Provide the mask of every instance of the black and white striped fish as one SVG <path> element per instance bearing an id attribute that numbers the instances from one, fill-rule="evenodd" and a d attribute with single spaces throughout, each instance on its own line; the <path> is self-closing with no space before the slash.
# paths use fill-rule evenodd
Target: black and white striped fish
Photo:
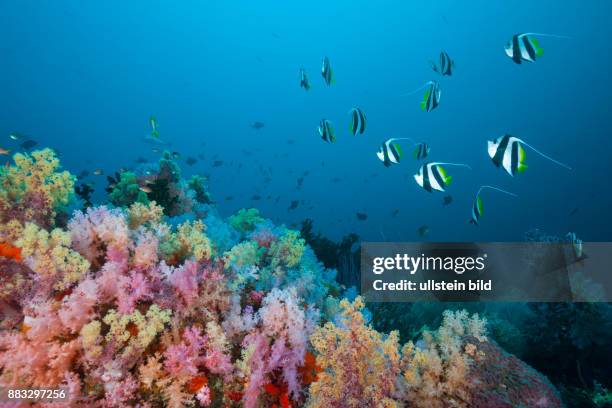
<path id="1" fill-rule="evenodd" d="M 438 107 L 439 103 L 440 103 L 441 91 L 438 81 L 430 81 L 426 84 L 427 88 L 424 97 L 421 103 L 421 109 L 427 112 L 431 111 Z"/>
<path id="2" fill-rule="evenodd" d="M 523 61 L 530 62 L 535 62 L 537 58 L 541 57 L 543 54 L 543 50 L 535 36 L 569 39 L 570 37 L 549 34 L 535 33 L 522 33 L 518 34 L 515 34 L 509 42 L 504 46 L 506 55 L 510 58 L 517 64 L 522 64 Z"/>
<path id="3" fill-rule="evenodd" d="M 418 173 L 414 175 L 415 180 L 420 187 L 429 192 L 433 192 L 435 190 L 444 192 L 446 187 L 452 182 L 452 176 L 448 175 L 442 165 L 460 166 L 472 169 L 468 165 L 452 163 L 432 162 L 430 163 L 426 163 L 421 166 Z"/>
<path id="4" fill-rule="evenodd" d="M 335 83 L 335 80 L 333 75 L 333 71 L 330 64 L 329 58 L 326 55 L 323 60 L 322 67 L 322 75 L 326 84 L 329 86 Z"/>
<path id="5" fill-rule="evenodd" d="M 304 69 L 302 68 L 300 68 L 300 87 L 308 91 L 311 87 L 308 77 Z"/>
<path id="6" fill-rule="evenodd" d="M 355 107 L 350 110 L 351 120 L 349 124 L 349 129 L 352 134 L 355 135 L 358 133 L 363 134 L 365 130 L 366 126 L 366 118 L 364 114 L 360 108 Z"/>
<path id="7" fill-rule="evenodd" d="M 526 143 L 522 140 L 510 135 L 506 134 L 493 141 L 488 141 L 488 153 L 493 162 L 496 167 L 502 167 L 506 172 L 512 176 L 523 172 L 528 168 L 525 162 L 526 156 L 523 145 L 527 146 L 535 152 L 547 159 L 561 166 L 571 170 L 569 166 L 555 160 L 539 151 L 532 146 Z"/>
<path id="8" fill-rule="evenodd" d="M 319 133 L 321 137 L 324 141 L 333 143 L 336 139 L 335 140 L 334 130 L 332 125 L 330 121 L 326 119 L 322 119 L 318 128 Z"/>
<path id="9" fill-rule="evenodd" d="M 440 54 L 439 66 L 432 62 L 431 64 L 434 71 L 444 76 L 452 76 L 452 71 L 454 67 L 454 62 L 446 52 L 442 51 Z"/>
<path id="10" fill-rule="evenodd" d="M 377 153 L 377 157 L 381 160 L 386 167 L 396 164 L 400 162 L 402 157 L 402 153 L 401 146 L 396 141 L 400 139 L 391 138 L 382 143 Z"/>
<path id="11" fill-rule="evenodd" d="M 422 142 L 423 143 L 418 143 L 415 145 L 414 154 L 413 152 L 414 157 L 416 160 L 420 160 L 424 159 L 429 155 L 430 149 L 430 148 L 426 143 Z"/>
<path id="12" fill-rule="evenodd" d="M 493 186 L 484 185 L 480 187 L 476 194 L 475 199 L 472 206 L 472 210 L 470 222 L 475 225 L 479 225 L 479 220 L 483 213 L 483 204 L 480 193 L 485 189 L 491 189 L 510 195 L 517 197 L 514 193 L 511 193 Z"/>

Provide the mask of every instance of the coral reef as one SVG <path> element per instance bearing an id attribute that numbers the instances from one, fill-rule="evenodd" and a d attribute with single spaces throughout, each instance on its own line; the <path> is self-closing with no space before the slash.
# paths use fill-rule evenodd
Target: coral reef
<path id="1" fill-rule="evenodd" d="M 81 211 L 75 211 L 65 227 L 56 222 L 58 212 L 64 210 L 73 196 L 74 179 L 68 172 L 58 173 L 59 163 L 50 150 L 15 156 L 16 165 L 0 172 L 0 199 L 3 210 L 0 222 L 0 387 L 66 387 L 71 391 L 65 406 L 84 407 L 302 407 L 369 407 L 438 406 L 483 406 L 486 401 L 499 401 L 500 406 L 560 406 L 554 390 L 542 376 L 502 350 L 486 336 L 484 319 L 463 311 L 444 313 L 437 331 L 422 330 L 401 348 L 399 332 L 381 333 L 372 327 L 363 299 L 350 290 L 345 295 L 355 300 L 340 299 L 342 287 L 336 280 L 336 271 L 323 266 L 300 232 L 272 224 L 255 209 L 242 209 L 225 221 L 214 208 L 202 179 L 182 180 L 178 166 L 165 153 L 154 172 L 124 173 L 110 180 L 110 205 L 92 205 Z M 42 205 L 23 207 L 35 197 Z M 349 239 L 340 252 L 352 253 Z"/>

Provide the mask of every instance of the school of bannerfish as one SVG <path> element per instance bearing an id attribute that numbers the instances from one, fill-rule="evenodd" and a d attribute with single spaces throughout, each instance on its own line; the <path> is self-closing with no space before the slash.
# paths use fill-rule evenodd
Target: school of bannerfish
<path id="1" fill-rule="evenodd" d="M 511 177 L 523 172 L 527 169 L 524 145 L 544 158 L 571 171 L 571 168 L 541 152 L 521 139 L 506 133 L 496 139 L 487 142 L 487 152 L 494 165 L 505 170 Z M 513 35 L 504 48 L 506 54 L 514 63 L 534 62 L 543 55 L 543 50 L 536 37 L 545 37 L 567 39 L 571 37 L 550 34 L 534 33 L 521 33 Z M 439 191 L 443 193 L 452 181 L 452 176 L 447 173 L 444 166 L 452 166 L 471 169 L 470 165 L 459 163 L 425 161 L 414 176 L 416 183 L 427 192 Z M 412 147 L 414 160 L 424 160 L 429 156 L 430 148 L 426 142 L 417 142 L 410 138 L 391 138 L 382 142 L 376 154 L 379 160 L 387 167 L 401 162 L 403 155 L 400 141 L 409 141 Z M 407 97 L 425 89 L 420 105 L 423 111 L 430 112 L 439 107 L 442 92 L 438 80 L 429 80 L 416 90 L 402 95 Z M 469 222 L 477 226 L 483 214 L 483 202 L 481 196 L 483 190 L 497 191 L 516 198 L 515 194 L 493 186 L 485 185 L 479 187 L 474 199 Z M 366 128 L 366 116 L 360 108 L 354 107 L 349 110 L 349 131 L 353 136 L 364 133 Z M 447 52 L 441 51 L 438 63 L 430 62 L 433 71 L 442 76 L 452 76 L 455 64 Z M 331 120 L 321 119 L 318 129 L 319 136 L 326 142 L 333 143 L 337 140 Z M 326 85 L 331 86 L 336 82 L 329 57 L 325 56 L 322 63 L 321 74 Z M 304 68 L 299 68 L 300 87 L 307 91 L 312 87 Z"/>

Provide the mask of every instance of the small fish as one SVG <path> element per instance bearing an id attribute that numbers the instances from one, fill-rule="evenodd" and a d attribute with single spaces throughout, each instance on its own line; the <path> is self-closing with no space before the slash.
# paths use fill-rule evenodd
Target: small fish
<path id="1" fill-rule="evenodd" d="M 334 143 L 336 139 L 335 140 L 334 130 L 332 125 L 330 121 L 326 119 L 321 119 L 318 129 L 318 131 L 321 137 L 325 142 L 329 142 Z"/>
<path id="2" fill-rule="evenodd" d="M 511 176 L 524 172 L 527 168 L 525 161 L 526 156 L 523 145 L 528 147 L 541 156 L 554 163 L 571 170 L 569 166 L 555 160 L 539 151 L 522 140 L 510 135 L 506 134 L 492 141 L 488 141 L 488 153 L 493 162 L 496 167 L 501 167 Z"/>
<path id="3" fill-rule="evenodd" d="M 302 68 L 300 68 L 300 87 L 306 90 L 306 91 L 310 90 L 311 86 L 307 75 L 304 69 Z"/>
<path id="4" fill-rule="evenodd" d="M 335 178 L 331 179 L 332 184 L 333 183 L 337 183 L 341 181 L 341 178 L 337 177 L 333 177 Z"/>
<path id="5" fill-rule="evenodd" d="M 155 147 L 154 147 L 150 150 L 154 153 L 157 154 L 161 152 L 159 148 Z"/>
<path id="6" fill-rule="evenodd" d="M 233 198 L 233 196 L 226 196 L 225 199 L 227 201 L 231 201 Z"/>
<path id="7" fill-rule="evenodd" d="M 453 197 L 450 195 L 445 195 L 442 200 L 442 204 L 443 206 L 447 206 L 451 204 L 453 200 Z"/>
<path id="8" fill-rule="evenodd" d="M 19 133 L 15 132 L 11 132 L 9 135 L 9 138 L 13 140 L 18 141 L 23 139 L 27 136 L 25 136 Z"/>
<path id="9" fill-rule="evenodd" d="M 299 177 L 297 180 L 297 187 L 299 190 L 302 186 L 304 179 L 304 177 Z"/>
<path id="10" fill-rule="evenodd" d="M 506 55 L 513 60 L 516 64 L 522 64 L 522 62 L 535 62 L 537 58 L 541 57 L 543 54 L 543 50 L 535 36 L 565 39 L 570 39 L 570 37 L 550 34 L 534 33 L 522 33 L 518 34 L 515 34 L 509 42 L 504 47 Z"/>
<path id="11" fill-rule="evenodd" d="M 261 196 L 259 195 L 253 195 L 251 198 L 251 200 L 257 201 L 261 199 Z"/>
<path id="12" fill-rule="evenodd" d="M 446 165 L 466 167 L 470 169 L 469 165 L 453 163 L 432 162 L 426 163 L 421 166 L 418 173 L 413 176 L 418 185 L 428 192 L 433 192 L 433 190 L 444 192 L 446 187 L 452 182 L 452 176 L 448 175 L 442 166 Z"/>
<path id="13" fill-rule="evenodd" d="M 3 148 L 0 148 L 0 155 L 8 155 L 10 152 L 11 151 Z"/>
<path id="14" fill-rule="evenodd" d="M 97 176 L 103 175 L 104 173 L 103 169 L 98 168 L 96 169 L 92 172 L 92 173 Z"/>
<path id="15" fill-rule="evenodd" d="M 491 186 L 485 185 L 480 187 L 476 194 L 476 196 L 472 208 L 471 218 L 469 222 L 474 225 L 479 225 L 479 220 L 483 213 L 483 203 L 480 194 L 482 190 L 487 189 L 491 189 L 509 195 L 516 197 L 516 194 L 508 192 L 499 188 Z"/>
<path id="16" fill-rule="evenodd" d="M 386 168 L 401 161 L 403 155 L 401 147 L 397 141 L 402 139 L 395 138 L 391 138 L 382 143 L 377 153 L 377 157 L 381 160 Z"/>
<path id="17" fill-rule="evenodd" d="M 578 211 L 578 207 L 574 207 L 576 208 L 573 208 L 570 212 L 568 216 L 572 216 L 576 214 Z"/>
<path id="18" fill-rule="evenodd" d="M 151 128 L 151 132 L 150 136 L 155 138 L 159 138 L 158 124 L 156 119 L 155 116 L 150 116 L 149 121 L 150 126 Z"/>
<path id="19" fill-rule="evenodd" d="M 171 154 L 172 159 L 177 160 L 181 158 L 181 156 L 179 152 L 173 151 Z"/>
<path id="20" fill-rule="evenodd" d="M 31 140 L 27 140 L 21 143 L 20 146 L 25 150 L 29 150 L 38 145 L 38 142 L 35 141 L 30 139 Z"/>
<path id="21" fill-rule="evenodd" d="M 416 143 L 413 155 L 416 160 L 420 160 L 424 159 L 429 156 L 430 151 L 430 147 L 424 142 L 420 142 L 422 143 Z"/>
<path id="22" fill-rule="evenodd" d="M 147 163 L 149 161 L 145 158 L 143 157 L 139 157 L 136 159 L 136 163 L 141 164 Z"/>
<path id="23" fill-rule="evenodd" d="M 213 163 L 212 167 L 218 167 L 222 166 L 224 162 L 222 161 L 224 160 L 215 160 Z"/>
<path id="24" fill-rule="evenodd" d="M 440 102 L 441 94 L 440 84 L 436 81 L 427 81 L 424 85 L 409 93 L 403 94 L 403 96 L 415 94 L 425 88 L 426 90 L 422 100 L 420 104 L 421 109 L 427 112 L 430 112 L 438 107 Z"/>
<path id="25" fill-rule="evenodd" d="M 191 166 L 195 165 L 198 161 L 198 160 L 191 156 L 187 158 L 185 162 L 187 165 Z"/>
<path id="26" fill-rule="evenodd" d="M 396 209 L 392 211 L 391 216 L 391 217 L 395 218 L 398 214 L 400 210 L 398 209 Z"/>
<path id="27" fill-rule="evenodd" d="M 325 56 L 322 63 L 322 75 L 326 84 L 329 86 L 333 84 L 335 84 L 335 80 L 329 59 L 327 56 Z"/>
<path id="28" fill-rule="evenodd" d="M 293 200 L 288 208 L 288 210 L 293 210 L 297 208 L 299 204 L 299 201 L 297 200 Z"/>
<path id="29" fill-rule="evenodd" d="M 262 129 L 266 125 L 262 122 L 257 121 L 252 124 L 251 123 L 251 128 L 258 130 Z"/>
<path id="30" fill-rule="evenodd" d="M 434 71 L 444 76 L 452 76 L 452 70 L 454 67 L 454 62 L 446 52 L 442 51 L 439 58 L 439 66 L 432 62 L 431 61 L 432 68 Z"/>
<path id="31" fill-rule="evenodd" d="M 425 237 L 429 232 L 429 226 L 425 225 L 421 225 L 417 230 L 418 235 L 421 237 Z"/>
<path id="32" fill-rule="evenodd" d="M 366 118 L 364 114 L 360 108 L 354 107 L 349 112 L 351 119 L 349 125 L 349 129 L 353 136 L 364 133 L 366 126 Z"/>
<path id="33" fill-rule="evenodd" d="M 368 215 L 367 213 L 357 212 L 356 214 L 356 218 L 361 221 L 365 221 L 368 217 Z"/>
<path id="34" fill-rule="evenodd" d="M 141 185 L 140 187 L 139 185 L 139 190 L 145 192 L 147 194 L 151 193 L 152 191 L 151 187 L 150 187 L 146 185 Z"/>

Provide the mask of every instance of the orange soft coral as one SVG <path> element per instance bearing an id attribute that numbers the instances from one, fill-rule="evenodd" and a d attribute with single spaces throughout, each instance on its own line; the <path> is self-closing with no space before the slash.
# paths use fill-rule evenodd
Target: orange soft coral
<path id="1" fill-rule="evenodd" d="M 12 245 L 8 243 L 0 243 L 0 257 L 3 257 L 11 259 L 15 261 L 20 262 L 22 261 L 21 250 L 20 248 Z"/>

